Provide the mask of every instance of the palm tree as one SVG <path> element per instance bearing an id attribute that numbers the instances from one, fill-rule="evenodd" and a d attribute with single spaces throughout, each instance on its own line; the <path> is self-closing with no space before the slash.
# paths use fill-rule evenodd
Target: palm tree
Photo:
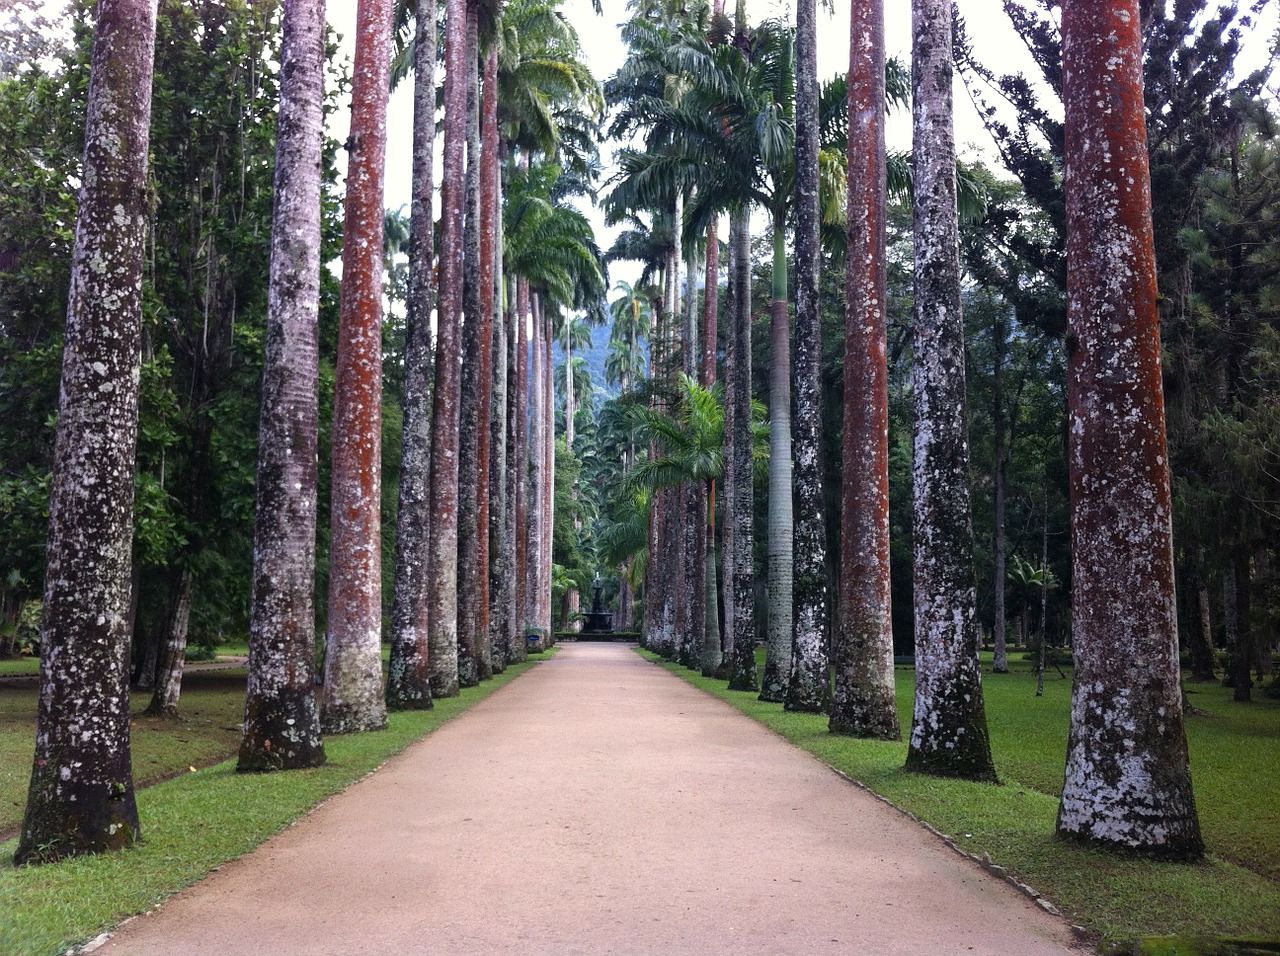
<path id="1" fill-rule="evenodd" d="M 557 333 L 557 338 L 566 355 L 559 380 L 565 384 L 563 392 L 566 448 L 572 450 L 574 435 L 574 417 L 577 409 L 578 379 L 574 352 L 591 344 L 592 339 L 591 328 L 584 317 L 569 314 L 561 319 Z M 574 368 L 575 375 L 569 375 L 564 370 Z"/>
<path id="2" fill-rule="evenodd" d="M 919 772 L 989 781 L 995 779 L 981 691 L 972 553 L 973 538 L 969 500 L 969 460 L 965 419 L 964 332 L 961 313 L 954 138 L 952 115 L 952 8 L 947 0 L 913 0 L 913 62 L 915 293 L 912 382 L 914 409 L 914 584 L 916 668 L 915 706 L 906 767 Z"/>
<path id="3" fill-rule="evenodd" d="M 1203 854 L 1183 728 L 1174 588 L 1170 490 L 1161 383 L 1159 323 L 1143 101 L 1140 13 L 1138 0 L 1127 0 L 1104 7 L 1070 1 L 1062 9 L 1068 269 L 1068 382 L 1073 604 L 1072 634 L 1076 668 L 1065 778 L 1057 825 L 1060 834 L 1119 850 L 1193 861 Z"/>
<path id="4" fill-rule="evenodd" d="M 834 733 L 894 740 L 900 736 L 895 698 L 890 581 L 888 450 L 886 210 L 888 183 L 884 130 L 887 91 L 882 0 L 852 4 L 850 83 L 848 87 L 848 169 L 845 342 L 842 462 L 841 568 L 838 625 L 832 641 L 834 681 L 829 729 Z"/>
<path id="5" fill-rule="evenodd" d="M 100 0 L 94 34 L 81 188 L 77 215 L 51 497 L 35 750 L 29 795 L 15 862 L 38 862 L 129 846 L 140 836 L 130 763 L 127 656 L 141 315 L 141 296 L 150 108 L 156 8 L 152 0 Z"/>
<path id="6" fill-rule="evenodd" d="M 431 393 L 433 365 L 430 318 L 433 307 L 434 218 L 432 213 L 435 122 L 436 0 L 416 0 L 415 10 L 412 198 L 409 245 L 409 281 L 405 338 L 402 453 L 398 504 L 389 668 L 386 695 L 389 709 L 430 709 L 432 705 L 429 675 L 427 554 L 430 538 Z"/>

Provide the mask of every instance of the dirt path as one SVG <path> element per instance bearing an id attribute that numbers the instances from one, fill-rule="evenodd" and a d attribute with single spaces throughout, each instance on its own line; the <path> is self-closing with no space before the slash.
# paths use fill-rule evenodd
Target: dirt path
<path id="1" fill-rule="evenodd" d="M 253 853 L 223 868 L 153 913 L 127 923 L 98 954 L 379 954 L 517 954 L 521 956 L 727 954 L 754 956 L 834 954 L 1062 954 L 1072 947 L 1069 927 L 941 845 L 939 841 L 762 727 L 619 645 L 576 644 L 476 706 Z"/>

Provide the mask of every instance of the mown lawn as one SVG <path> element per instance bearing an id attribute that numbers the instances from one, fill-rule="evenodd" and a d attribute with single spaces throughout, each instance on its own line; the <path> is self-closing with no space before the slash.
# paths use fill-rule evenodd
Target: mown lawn
<path id="1" fill-rule="evenodd" d="M 1071 682 L 1048 670 L 1044 697 L 1035 697 L 1035 677 L 1030 664 L 1017 660 L 1010 675 L 993 675 L 984 667 L 984 687 L 990 732 L 1001 785 L 994 786 L 937 779 L 904 772 L 906 744 L 855 740 L 827 733 L 825 716 L 784 713 L 780 705 L 760 703 L 752 693 L 731 691 L 678 665 L 661 663 L 683 679 L 723 699 L 834 767 L 949 835 L 968 852 L 989 856 L 1054 902 L 1068 917 L 1108 940 L 1171 934 L 1202 934 L 1263 937 L 1277 934 L 1276 916 L 1280 910 L 1280 702 L 1261 699 L 1245 706 L 1230 701 L 1231 692 L 1215 685 L 1188 685 L 1193 703 L 1214 716 L 1189 718 L 1188 735 L 1194 784 L 1209 856 L 1204 863 L 1189 866 L 1113 856 L 1056 839 L 1054 826 L 1065 758 Z M 909 726 L 914 682 L 911 668 L 898 668 L 897 701 L 904 733 Z"/>

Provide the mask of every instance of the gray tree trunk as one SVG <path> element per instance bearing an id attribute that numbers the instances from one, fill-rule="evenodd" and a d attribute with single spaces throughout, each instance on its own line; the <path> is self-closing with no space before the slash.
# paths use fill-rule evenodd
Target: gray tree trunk
<path id="1" fill-rule="evenodd" d="M 1008 664 L 1006 634 L 1007 537 L 1006 526 L 1006 501 L 1009 452 L 1006 445 L 1006 420 L 1003 389 L 1003 380 L 1006 345 L 1005 336 L 1006 332 L 1003 320 L 997 320 L 993 332 L 995 339 L 995 357 L 992 401 L 995 468 L 994 497 L 995 526 L 994 533 L 994 619 L 993 623 L 994 641 L 994 654 L 993 671 L 997 673 L 1008 673 Z"/>
<path id="2" fill-rule="evenodd" d="M 846 294 L 842 458 L 842 496 L 839 613 L 833 640 L 834 685 L 829 729 L 834 733 L 882 739 L 900 738 L 895 696 L 890 580 L 886 280 L 885 50 L 883 0 L 873 0 L 851 6 L 847 223 Z"/>
<path id="3" fill-rule="evenodd" d="M 1057 825 L 1058 833 L 1101 846 L 1179 859 L 1198 859 L 1203 851 L 1183 729 L 1174 589 L 1170 486 L 1165 437 L 1147 147 L 1144 120 L 1139 0 L 1098 4 L 1067 0 L 1062 10 L 1068 282 L 1068 451 L 1072 516 L 1073 643 L 1075 671 L 1066 771 Z"/>
<path id="4" fill-rule="evenodd" d="M 427 555 L 430 537 L 431 392 L 433 365 L 430 317 L 433 307 L 434 224 L 433 211 L 433 161 L 435 129 L 436 0 L 417 0 L 415 12 L 413 156 L 408 298 L 404 366 L 402 453 L 399 489 L 389 668 L 386 697 L 390 710 L 427 709 L 433 707 L 429 679 Z"/>
<path id="5" fill-rule="evenodd" d="M 494 43 L 486 57 L 484 76 L 482 208 L 488 253 L 485 264 L 486 282 L 489 290 L 487 305 L 490 328 L 490 374 L 492 385 L 489 416 L 488 535 L 489 557 L 488 581 L 489 617 L 488 637 L 492 670 L 496 673 L 504 671 L 510 654 L 510 607 L 513 595 L 509 591 L 514 573 L 512 556 L 509 552 L 507 501 L 508 341 L 503 305 L 501 204 L 499 194 L 499 142 L 497 120 L 497 47 Z"/>
<path id="6" fill-rule="evenodd" d="M 369 731 L 386 726 L 387 718 L 381 666 L 381 402 L 382 292 L 384 213 L 383 190 L 391 42 L 392 0 L 360 0 L 357 12 L 356 53 L 352 86 L 352 113 L 344 224 L 343 270 L 334 401 L 328 622 L 320 725 L 327 734 Z"/>
<path id="7" fill-rule="evenodd" d="M 546 479 L 545 433 L 546 429 L 545 349 L 543 343 L 544 327 L 535 297 L 531 297 L 532 312 L 529 381 L 529 435 L 528 448 L 529 470 L 527 531 L 528 535 L 526 570 L 526 634 L 536 635 L 535 649 L 541 651 L 548 647 L 549 634 L 541 627 L 542 563 L 543 522 L 547 515 L 543 504 Z"/>
<path id="8" fill-rule="evenodd" d="M 430 688 L 434 698 L 458 696 L 457 592 L 459 401 L 463 265 L 463 205 L 465 193 L 464 147 L 466 138 L 466 0 L 447 0 L 446 31 L 445 121 L 442 166 L 435 389 L 433 399 L 431 476 L 432 510 L 429 553 L 429 658 Z"/>
<path id="9" fill-rule="evenodd" d="M 259 435 L 247 694 L 237 771 L 284 770 L 324 764 L 315 681 L 315 623 L 314 590 L 317 486 L 319 303 L 321 231 L 321 164 L 323 131 L 324 7 L 306 0 L 289 0 L 284 9 L 267 321 Z"/>
<path id="10" fill-rule="evenodd" d="M 795 274 L 796 291 L 793 448 L 794 456 L 794 565 L 791 668 L 785 703 L 786 710 L 821 712 L 827 708 L 831 694 L 827 651 L 828 599 L 826 564 L 827 549 L 821 450 L 821 335 L 818 294 L 820 212 L 818 190 L 818 96 L 815 0 L 798 0 L 796 10 L 796 197 Z"/>
<path id="11" fill-rule="evenodd" d="M 961 312 L 952 98 L 952 8 L 950 0 L 913 0 L 913 112 L 915 295 L 912 383 L 914 410 L 914 586 L 916 685 L 913 719 L 906 766 L 909 770 L 976 780 L 995 780 L 983 704 L 979 666 L 965 406 L 964 332 Z"/>
<path id="12" fill-rule="evenodd" d="M 194 575 L 188 568 L 180 572 L 176 593 L 171 598 L 166 619 L 164 651 L 157 670 L 152 698 L 146 713 L 172 719 L 177 719 L 188 638 L 190 614 L 194 585 Z"/>
<path id="13" fill-rule="evenodd" d="M 51 494 L 35 751 L 28 799 L 15 862 L 30 863 L 125 847 L 139 839 L 139 825 L 130 764 L 129 705 L 126 667 L 141 329 L 141 288 L 152 71 L 156 8 L 154 0 L 100 0 L 94 37 L 83 156 L 83 178 L 76 223 Z"/>
<path id="14" fill-rule="evenodd" d="M 726 591 L 733 592 L 726 604 L 731 613 L 726 622 L 729 657 L 728 675 L 729 689 L 751 691 L 758 690 L 754 651 L 755 646 L 753 540 L 753 473 L 751 422 L 751 350 L 749 213 L 745 210 L 733 213 L 731 224 L 731 241 L 733 248 L 733 278 L 732 327 L 728 370 L 729 402 L 732 406 L 732 485 L 725 488 L 730 532 L 725 553 Z"/>

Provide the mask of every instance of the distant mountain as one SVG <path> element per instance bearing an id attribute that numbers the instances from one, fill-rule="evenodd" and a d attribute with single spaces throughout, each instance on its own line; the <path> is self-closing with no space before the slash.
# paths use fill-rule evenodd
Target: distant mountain
<path id="1" fill-rule="evenodd" d="M 609 350 L 610 327 L 605 326 L 590 329 L 592 340 L 589 346 L 575 353 L 576 357 L 584 358 L 590 371 L 592 383 L 602 402 L 617 397 L 618 391 L 617 386 L 607 383 L 605 373 L 605 365 Z M 553 362 L 557 368 L 564 363 L 564 351 L 557 342 L 553 346 Z"/>

